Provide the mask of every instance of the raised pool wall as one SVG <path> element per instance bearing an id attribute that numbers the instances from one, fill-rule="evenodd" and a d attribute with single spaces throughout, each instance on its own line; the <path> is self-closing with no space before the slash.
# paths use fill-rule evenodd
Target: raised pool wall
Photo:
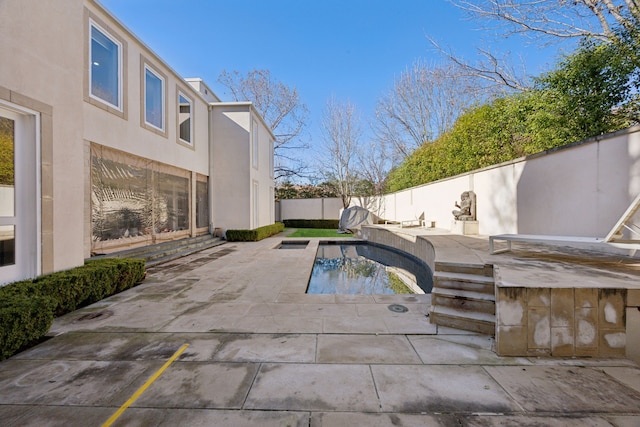
<path id="1" fill-rule="evenodd" d="M 494 265 L 496 300 L 496 353 L 501 356 L 606 357 L 626 357 L 640 364 L 640 289 L 626 289 L 595 287 L 579 287 L 551 288 L 510 285 L 501 283 L 500 273 L 501 265 Z M 425 262 L 435 272 L 436 250 L 427 237 L 401 233 L 397 230 L 373 226 L 364 226 L 361 231 L 363 239 L 409 253 Z"/>
<path id="2" fill-rule="evenodd" d="M 412 235 L 395 233 L 391 230 L 378 227 L 370 227 L 364 226 L 361 230 L 361 235 L 362 239 L 375 243 L 387 246 L 412 255 L 426 263 L 433 273 L 435 266 L 435 251 L 433 245 L 425 237 Z"/>
<path id="3" fill-rule="evenodd" d="M 553 288 L 542 288 L 507 286 L 501 286 L 498 277 L 496 283 L 496 353 L 502 356 L 609 357 L 627 357 L 640 363 L 640 289 L 616 289 L 589 287 Z M 500 267 L 496 267 L 498 276 Z"/>

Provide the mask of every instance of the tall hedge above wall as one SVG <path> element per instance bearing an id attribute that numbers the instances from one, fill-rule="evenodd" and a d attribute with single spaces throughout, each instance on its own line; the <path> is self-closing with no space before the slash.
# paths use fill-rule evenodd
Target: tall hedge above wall
<path id="1" fill-rule="evenodd" d="M 233 230 L 231 229 L 226 231 L 226 237 L 227 241 L 258 241 L 279 233 L 283 231 L 285 227 L 283 223 L 277 222 L 276 223 L 251 230 Z"/>

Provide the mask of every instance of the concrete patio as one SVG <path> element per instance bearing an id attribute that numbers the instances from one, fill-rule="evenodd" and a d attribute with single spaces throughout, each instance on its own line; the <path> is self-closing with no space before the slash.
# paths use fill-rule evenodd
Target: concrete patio
<path id="1" fill-rule="evenodd" d="M 305 250 L 276 250 L 282 235 L 254 243 L 228 243 L 149 270 L 146 280 L 135 288 L 57 319 L 51 330 L 52 339 L 0 363 L 0 421 L 6 426 L 86 426 L 103 424 L 185 344 L 190 346 L 113 422 L 118 426 L 180 425 L 189 426 L 439 426 L 640 426 L 640 366 L 625 358 L 571 358 L 497 357 L 491 337 L 431 325 L 427 316 L 431 295 L 307 295 L 305 291 L 318 241 L 314 238 Z M 430 233 L 439 258 L 464 262 L 508 261 L 512 254 L 487 256 L 488 239 L 456 237 L 424 230 L 412 232 Z M 552 266 L 557 275 L 577 273 L 561 261 L 561 252 L 537 248 L 531 251 L 544 256 L 530 260 L 532 271 L 519 256 L 518 267 L 502 274 L 529 278 L 537 269 Z M 638 281 L 637 265 L 592 258 L 580 268 L 580 274 L 605 274 L 613 281 Z M 395 313 L 387 306 L 400 303 L 410 309 L 405 313 Z"/>

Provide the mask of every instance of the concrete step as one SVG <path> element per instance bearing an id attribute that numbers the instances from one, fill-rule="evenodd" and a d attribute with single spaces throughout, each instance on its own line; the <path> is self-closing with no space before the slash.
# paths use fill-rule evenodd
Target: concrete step
<path id="1" fill-rule="evenodd" d="M 440 262 L 435 262 L 435 272 L 447 272 L 468 274 L 484 276 L 493 277 L 493 264 L 472 264 L 462 263 Z"/>
<path id="2" fill-rule="evenodd" d="M 493 295 L 495 285 L 494 278 L 481 275 L 469 274 L 465 273 L 445 272 L 436 271 L 433 275 L 434 283 L 434 287 L 453 289 L 458 289 L 466 291 L 470 291 L 484 293 Z"/>
<path id="3" fill-rule="evenodd" d="M 434 287 L 432 291 L 432 305 L 440 307 L 441 306 L 459 310 L 464 312 L 469 311 L 473 311 L 491 314 L 495 314 L 495 299 L 494 295 L 479 292 L 458 290 L 452 289 Z"/>
<path id="4" fill-rule="evenodd" d="M 205 235 L 168 241 L 151 245 L 143 246 L 116 252 L 106 255 L 110 257 L 129 258 L 148 258 L 148 254 L 157 253 L 164 251 L 168 252 L 182 249 L 188 246 L 197 247 L 202 242 L 209 242 L 214 238 L 210 235 L 205 233 Z"/>
<path id="5" fill-rule="evenodd" d="M 158 253 L 153 254 L 151 258 L 147 259 L 145 264 L 147 268 L 158 265 L 195 253 L 226 243 L 227 242 L 219 238 L 212 238 L 210 242 L 193 245 L 178 250 L 162 251 L 162 256 Z"/>
<path id="6" fill-rule="evenodd" d="M 224 244 L 225 240 L 207 235 L 164 242 L 159 244 L 142 247 L 116 252 L 106 255 L 101 255 L 97 257 L 134 258 L 145 259 L 147 267 L 153 266 L 219 245 Z"/>
<path id="7" fill-rule="evenodd" d="M 430 314 L 430 320 L 432 324 L 480 333 L 493 336 L 495 335 L 495 315 L 484 313 L 468 311 L 462 312 L 447 307 L 437 306 L 432 306 Z"/>

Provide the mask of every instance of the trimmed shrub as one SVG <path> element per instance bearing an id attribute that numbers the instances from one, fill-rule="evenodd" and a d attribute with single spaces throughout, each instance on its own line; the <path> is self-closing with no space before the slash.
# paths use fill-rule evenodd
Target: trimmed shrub
<path id="1" fill-rule="evenodd" d="M 258 241 L 284 231 L 284 224 L 277 221 L 276 223 L 251 230 L 226 230 L 226 237 L 227 241 Z"/>
<path id="2" fill-rule="evenodd" d="M 54 309 L 54 315 L 59 316 L 95 302 L 133 286 L 144 278 L 144 260 L 138 259 L 127 259 L 104 258 L 89 261 L 83 266 L 38 277 L 30 281 L 16 282 L 0 288 L 0 298 L 7 294 L 39 295 L 52 298 L 55 304 Z"/>
<path id="3" fill-rule="evenodd" d="M 30 296 L 17 294 L 0 298 L 0 360 L 6 359 L 21 349 L 37 341 L 47 333 L 53 321 L 53 309 L 54 303 L 51 298 L 40 296 Z"/>
<path id="4" fill-rule="evenodd" d="M 0 360 L 9 356 L 25 346 L 36 341 L 46 334 L 55 316 L 59 316 L 98 301 L 106 297 L 132 287 L 143 280 L 145 275 L 145 261 L 141 259 L 127 259 L 105 258 L 87 261 L 83 266 L 42 276 L 35 279 L 11 283 L 0 288 Z"/>
<path id="5" fill-rule="evenodd" d="M 282 221 L 286 227 L 295 228 L 305 228 L 328 229 L 338 229 L 339 225 L 339 220 L 329 219 L 315 219 L 311 220 L 305 219 L 290 219 Z"/>

